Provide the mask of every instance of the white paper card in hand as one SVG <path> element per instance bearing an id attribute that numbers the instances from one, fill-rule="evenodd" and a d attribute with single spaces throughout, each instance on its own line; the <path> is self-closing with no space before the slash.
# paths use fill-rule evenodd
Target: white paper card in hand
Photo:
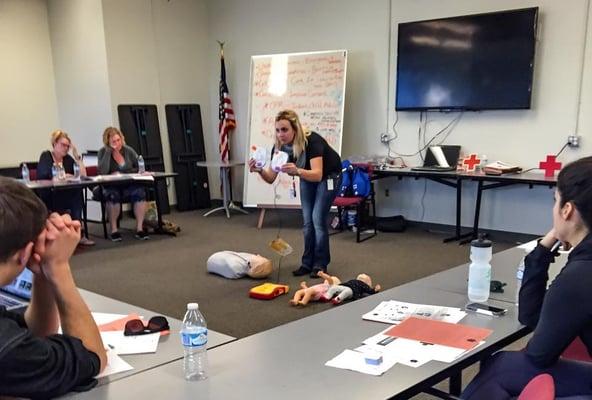
<path id="1" fill-rule="evenodd" d="M 276 172 L 280 172 L 281 171 L 281 167 L 288 162 L 289 156 L 288 154 L 282 151 L 276 151 L 273 156 L 272 160 L 271 161 L 271 166 L 272 170 Z"/>

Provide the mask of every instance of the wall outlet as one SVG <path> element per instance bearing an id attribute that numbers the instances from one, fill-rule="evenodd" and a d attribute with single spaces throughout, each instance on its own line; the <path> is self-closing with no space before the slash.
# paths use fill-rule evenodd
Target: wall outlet
<path id="1" fill-rule="evenodd" d="M 578 148 L 580 144 L 580 136 L 578 135 L 569 135 L 567 141 L 568 146 L 572 148 Z"/>

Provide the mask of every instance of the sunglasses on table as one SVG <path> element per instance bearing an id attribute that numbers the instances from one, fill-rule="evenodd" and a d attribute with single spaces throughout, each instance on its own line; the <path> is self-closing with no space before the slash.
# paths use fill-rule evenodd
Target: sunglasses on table
<path id="1" fill-rule="evenodd" d="M 124 335 L 129 336 L 149 334 L 164 331 L 166 331 L 170 329 L 167 319 L 163 316 L 153 316 L 148 322 L 145 326 L 143 321 L 139 319 L 133 319 L 126 322 L 124 329 Z"/>

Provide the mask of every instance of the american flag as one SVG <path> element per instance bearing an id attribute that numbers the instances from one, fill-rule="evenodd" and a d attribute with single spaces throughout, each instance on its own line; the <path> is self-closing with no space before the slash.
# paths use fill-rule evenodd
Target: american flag
<path id="1" fill-rule="evenodd" d="M 221 42 L 220 58 L 221 56 L 221 74 L 219 86 L 219 125 L 220 145 L 219 149 L 222 162 L 229 162 L 229 153 L 230 149 L 229 142 L 229 132 L 236 127 L 236 122 L 234 117 L 234 113 L 226 81 L 226 75 L 224 58 L 222 46 Z"/>

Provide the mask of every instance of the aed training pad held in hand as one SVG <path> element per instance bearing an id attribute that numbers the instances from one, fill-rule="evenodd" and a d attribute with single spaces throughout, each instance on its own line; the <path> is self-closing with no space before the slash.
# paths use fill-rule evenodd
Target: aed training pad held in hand
<path id="1" fill-rule="evenodd" d="M 272 170 L 276 172 L 280 172 L 281 171 L 281 167 L 288 162 L 289 156 L 288 154 L 282 151 L 275 151 L 275 152 L 271 161 L 271 166 Z"/>
<path id="2" fill-rule="evenodd" d="M 266 165 L 267 161 L 267 151 L 264 146 L 259 146 L 253 145 L 251 148 L 251 158 L 255 160 L 255 166 L 258 168 L 262 168 Z"/>

